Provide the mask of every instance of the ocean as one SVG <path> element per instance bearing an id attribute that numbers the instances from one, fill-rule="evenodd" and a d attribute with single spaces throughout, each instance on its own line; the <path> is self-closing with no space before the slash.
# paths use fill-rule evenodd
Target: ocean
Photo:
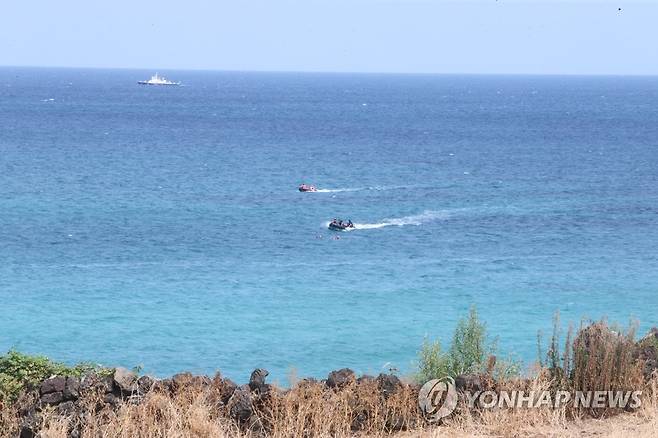
<path id="1" fill-rule="evenodd" d="M 107 365 L 142 366 L 144 372 L 162 376 L 182 371 L 220 373 L 243 383 L 256 366 L 270 370 L 271 380 L 286 384 L 288 374 L 321 377 L 342 366 L 370 375 L 394 368 L 409 374 L 424 337 L 439 338 L 447 348 L 456 322 L 475 305 L 492 338 L 497 338 L 499 355 L 516 357 L 528 365 L 537 359 L 537 333 L 550 338 L 553 314 L 559 311 L 563 326 L 601 317 L 625 325 L 637 319 L 641 332 L 658 323 L 658 77 L 465 76 L 166 71 L 165 77 L 183 82 L 181 87 L 137 86 L 154 72 L 131 70 L 0 68 L 0 353 L 12 348 L 67 362 L 94 361 Z M 341 234 L 326 229 L 333 217 L 352 219 L 357 228 Z M 296 187 L 303 182 L 319 186 L 318 193 L 299 193 Z"/>

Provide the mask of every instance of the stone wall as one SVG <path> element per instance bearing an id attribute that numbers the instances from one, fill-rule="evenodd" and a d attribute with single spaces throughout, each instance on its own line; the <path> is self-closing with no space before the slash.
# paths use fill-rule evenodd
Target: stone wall
<path id="1" fill-rule="evenodd" d="M 116 410 L 123 403 L 140 404 L 152 393 L 180 396 L 187 392 L 192 393 L 204 392 L 221 411 L 241 429 L 260 435 L 267 435 L 267 427 L 257 413 L 263 409 L 269 399 L 273 397 L 283 397 L 289 390 L 278 388 L 266 383 L 268 371 L 261 369 L 253 370 L 248 384 L 240 385 L 218 375 L 213 378 L 185 373 L 177 374 L 170 378 L 158 379 L 147 376 L 140 376 L 124 368 L 117 368 L 109 375 L 90 374 L 81 378 L 61 376 L 53 376 L 43 381 L 38 387 L 24 394 L 17 404 L 21 407 L 20 438 L 33 438 L 38 436 L 45 411 L 68 418 L 70 423 L 69 437 L 74 438 L 80 437 L 88 416 Z M 339 392 L 348 387 L 355 388 L 361 385 L 368 385 L 376 392 L 375 396 L 385 400 L 404 388 L 413 392 L 415 398 L 418 390 L 416 386 L 404 383 L 395 375 L 381 374 L 377 377 L 367 376 L 357 377 L 352 370 L 346 368 L 329 373 L 325 380 L 305 379 L 298 384 L 321 385 L 327 391 Z M 402 430 L 410 426 L 405 419 L 392 419 L 389 429 Z M 353 429 L 358 431 L 360 424 L 359 415 L 355 415 Z"/>

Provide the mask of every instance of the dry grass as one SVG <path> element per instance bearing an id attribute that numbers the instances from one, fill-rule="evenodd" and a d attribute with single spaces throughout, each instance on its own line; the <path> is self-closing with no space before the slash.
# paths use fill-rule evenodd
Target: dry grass
<path id="1" fill-rule="evenodd" d="M 402 391 L 386 399 L 373 395 L 378 393 L 368 386 L 375 383 L 352 385 L 339 391 L 332 390 L 319 383 L 301 384 L 279 397 L 273 396 L 257 413 L 272 437 L 379 437 L 392 435 L 399 438 L 422 437 L 495 437 L 539 436 L 544 437 L 623 436 L 650 437 L 658 436 L 658 412 L 657 381 L 653 380 L 646 388 L 642 406 L 637 412 L 618 415 L 604 419 L 593 419 L 584 415 L 572 419 L 566 408 L 556 409 L 501 409 L 478 411 L 467 410 L 462 404 L 456 414 L 439 426 L 431 427 L 421 421 L 416 408 L 416 392 L 409 390 Z M 252 437 L 261 435 L 256 431 L 240 429 L 227 416 L 223 406 L 218 405 L 212 389 L 172 395 L 154 392 L 139 404 L 122 403 L 116 410 L 107 409 L 95 410 L 99 405 L 92 397 L 85 401 L 88 414 L 81 419 L 73 416 L 59 416 L 52 409 L 43 415 L 42 438 L 68 438 L 70 427 L 83 420 L 82 438 L 123 438 Z M 547 389 L 551 384 L 543 376 L 530 381 L 507 382 L 506 389 Z M 7 438 L 16 436 L 16 420 L 3 408 L 2 415 L 8 420 L 0 435 Z M 404 432 L 393 432 L 403 424 L 410 429 Z M 359 424 L 359 431 L 352 430 L 355 424 Z"/>
<path id="2" fill-rule="evenodd" d="M 641 408 L 635 412 L 624 413 L 602 418 L 590 418 L 585 411 L 575 417 L 566 409 L 508 409 L 479 412 L 462 411 L 439 426 L 399 434 L 396 438 L 424 437 L 428 438 L 451 437 L 457 438 L 468 437 L 551 437 L 559 438 L 612 437 L 658 438 L 658 380 L 654 380 L 644 386 L 644 395 Z M 530 383 L 530 389 L 545 389 L 551 383 L 538 377 Z"/>
<path id="3" fill-rule="evenodd" d="M 18 422 L 18 413 L 14 407 L 4 404 L 0 400 L 0 437 L 8 437 L 12 435 L 17 428 Z"/>
<path id="4" fill-rule="evenodd" d="M 351 436 L 355 430 L 362 434 L 376 436 L 388 434 L 396 430 L 413 428 L 423 423 L 417 406 L 418 394 L 416 390 L 409 386 L 402 387 L 396 392 L 388 397 L 383 397 L 374 380 L 358 384 L 353 384 L 338 391 L 326 388 L 322 383 L 302 383 L 280 397 L 273 397 L 263 412 L 266 425 L 270 426 L 271 436 L 279 438 L 294 436 Z"/>
<path id="5" fill-rule="evenodd" d="M 216 413 L 205 394 L 199 393 L 192 397 L 172 397 L 167 395 L 155 393 L 144 402 L 138 405 L 130 404 L 122 404 L 116 412 L 109 411 L 99 415 L 93 416 L 85 422 L 82 436 L 89 437 L 135 438 L 142 437 L 222 437 L 235 436 L 239 434 L 236 426 L 227 421 L 216 418 Z M 60 438 L 57 434 L 52 438 Z"/>
<path id="6" fill-rule="evenodd" d="M 642 367 L 638 366 L 636 358 L 637 345 L 634 340 L 634 327 L 630 328 L 624 332 L 611 330 L 605 322 L 597 322 L 581 329 L 573 343 L 573 366 L 570 370 L 570 379 L 574 389 L 585 390 L 593 388 L 602 390 L 615 389 L 626 389 L 641 386 L 643 381 Z"/>

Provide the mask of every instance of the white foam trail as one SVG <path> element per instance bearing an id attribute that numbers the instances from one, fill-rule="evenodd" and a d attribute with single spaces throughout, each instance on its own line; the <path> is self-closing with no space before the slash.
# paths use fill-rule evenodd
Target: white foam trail
<path id="1" fill-rule="evenodd" d="M 363 191 L 368 190 L 381 191 L 403 189 L 407 188 L 411 188 L 414 186 L 373 186 L 369 187 L 349 188 L 324 189 L 317 189 L 317 193 L 327 193 L 348 192 Z"/>
<path id="2" fill-rule="evenodd" d="M 346 229 L 345 231 L 376 229 L 392 226 L 403 226 L 412 225 L 417 226 L 434 221 L 448 218 L 450 215 L 448 211 L 437 211 L 427 210 L 420 214 L 396 218 L 386 218 L 377 223 L 354 223 L 354 228 Z M 329 226 L 329 222 L 325 222 L 325 226 Z"/>
<path id="3" fill-rule="evenodd" d="M 354 223 L 354 228 L 348 230 L 352 231 L 350 230 L 364 229 L 362 230 L 369 229 L 373 229 L 382 228 L 393 224 L 385 223 L 366 224 L 358 223 Z"/>
<path id="4" fill-rule="evenodd" d="M 329 193 L 346 192 L 350 192 L 364 190 L 368 189 L 366 188 L 342 188 L 340 189 L 317 189 L 317 191 L 315 192 L 322 193 Z"/>

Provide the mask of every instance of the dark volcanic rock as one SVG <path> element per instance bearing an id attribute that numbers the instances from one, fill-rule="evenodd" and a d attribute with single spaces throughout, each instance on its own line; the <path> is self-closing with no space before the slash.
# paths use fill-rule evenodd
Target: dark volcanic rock
<path id="1" fill-rule="evenodd" d="M 112 393 L 106 393 L 103 398 L 103 402 L 110 405 L 114 407 L 118 405 L 121 399 Z"/>
<path id="2" fill-rule="evenodd" d="M 300 380 L 297 384 L 298 386 L 303 387 L 308 387 L 319 383 L 317 379 L 310 377 L 308 378 L 304 378 Z M 322 380 L 322 384 L 326 384 L 326 380 Z"/>
<path id="3" fill-rule="evenodd" d="M 362 375 L 357 379 L 357 383 L 360 384 L 364 384 L 376 381 L 376 378 L 370 375 Z"/>
<path id="4" fill-rule="evenodd" d="M 33 425 L 23 424 L 20 429 L 18 437 L 21 438 L 34 438 L 38 435 L 37 434 L 38 427 Z"/>
<path id="5" fill-rule="evenodd" d="M 639 360 L 643 361 L 643 373 L 645 380 L 650 380 L 654 372 L 658 369 L 658 349 L 653 345 L 646 345 L 644 346 L 640 346 L 637 356 Z"/>
<path id="6" fill-rule="evenodd" d="M 168 378 L 164 379 L 155 381 L 152 387 L 152 390 L 155 391 L 165 393 L 171 392 L 173 389 L 173 384 L 171 378 Z"/>
<path id="7" fill-rule="evenodd" d="M 383 396 L 387 398 L 392 395 L 399 390 L 403 386 L 401 381 L 397 376 L 390 374 L 381 374 L 376 378 L 378 387 Z"/>
<path id="8" fill-rule="evenodd" d="M 73 401 L 65 401 L 57 405 L 56 409 L 58 414 L 60 415 L 67 416 L 75 412 L 75 405 Z"/>
<path id="9" fill-rule="evenodd" d="M 23 417 L 19 434 L 19 438 L 34 438 L 37 434 L 40 421 L 40 418 L 34 408 L 27 411 Z"/>
<path id="10" fill-rule="evenodd" d="M 229 379 L 224 379 L 221 388 L 220 392 L 221 396 L 221 400 L 223 404 L 227 404 L 233 394 L 238 387 L 238 385 Z"/>
<path id="11" fill-rule="evenodd" d="M 119 388 L 122 393 L 126 394 L 130 394 L 138 390 L 137 379 L 137 375 L 133 372 L 121 367 L 117 367 L 114 372 L 113 378 L 115 385 Z"/>
<path id="12" fill-rule="evenodd" d="M 65 386 L 63 394 L 65 400 L 74 400 L 79 397 L 80 389 L 80 379 L 76 377 L 67 377 Z"/>
<path id="13" fill-rule="evenodd" d="M 57 404 L 63 401 L 64 397 L 63 392 L 53 392 L 42 395 L 40 399 L 41 403 L 46 404 L 52 405 Z"/>
<path id="14" fill-rule="evenodd" d="M 205 388 L 211 385 L 213 380 L 208 377 L 204 375 L 200 376 L 196 376 L 189 372 L 185 372 L 174 375 L 171 379 L 171 387 L 172 391 L 177 392 L 185 390 L 192 388 Z"/>
<path id="15" fill-rule="evenodd" d="M 364 429 L 367 423 L 369 417 L 369 413 L 367 409 L 359 409 L 353 417 L 350 429 L 355 432 Z"/>
<path id="16" fill-rule="evenodd" d="M 193 377 L 192 385 L 197 387 L 206 388 L 212 385 L 212 379 L 209 377 L 205 375 L 201 375 L 197 376 Z"/>
<path id="17" fill-rule="evenodd" d="M 268 391 L 268 385 L 266 385 L 265 380 L 269 373 L 267 370 L 258 368 L 252 372 L 250 377 L 249 386 L 252 391 L 257 391 L 262 393 Z"/>
<path id="18" fill-rule="evenodd" d="M 36 437 L 36 434 L 35 429 L 28 425 L 22 425 L 19 434 L 19 438 L 32 438 Z"/>
<path id="19" fill-rule="evenodd" d="M 457 391 L 474 393 L 483 390 L 484 385 L 482 380 L 480 376 L 475 374 L 463 374 L 457 376 L 454 381 Z"/>
<path id="20" fill-rule="evenodd" d="M 91 375 L 84 376 L 81 381 L 80 386 L 80 391 L 98 391 L 102 393 L 109 393 L 113 391 L 113 387 L 114 385 L 112 376 L 101 376 L 97 374 L 89 374 Z"/>
<path id="21" fill-rule="evenodd" d="M 185 372 L 183 373 L 179 373 L 173 376 L 172 376 L 171 380 L 172 384 L 171 383 L 172 390 L 177 392 L 186 388 L 187 387 L 191 386 L 194 380 L 194 376 L 189 372 Z"/>
<path id="22" fill-rule="evenodd" d="M 144 394 L 149 392 L 153 387 L 155 383 L 155 379 L 149 376 L 141 376 L 137 381 L 137 385 L 140 393 Z"/>
<path id="23" fill-rule="evenodd" d="M 56 376 L 47 379 L 42 382 L 40 386 L 40 394 L 42 395 L 56 392 L 60 392 L 64 391 L 66 383 L 66 378 L 62 376 Z"/>
<path id="24" fill-rule="evenodd" d="M 386 430 L 390 432 L 397 432 L 406 429 L 407 425 L 404 417 L 402 414 L 393 412 L 387 419 L 386 424 Z"/>
<path id="25" fill-rule="evenodd" d="M 243 385 L 235 390 L 232 395 L 227 404 L 230 416 L 234 419 L 240 422 L 246 422 L 251 416 L 253 412 L 252 396 L 251 395 L 249 385 Z"/>
<path id="26" fill-rule="evenodd" d="M 348 368 L 344 368 L 339 370 L 330 372 L 326 381 L 326 386 L 334 388 L 341 388 L 355 381 L 355 372 Z"/>
<path id="27" fill-rule="evenodd" d="M 658 370 L 658 328 L 652 327 L 648 334 L 643 337 L 637 344 L 637 350 L 636 357 L 644 363 L 643 374 L 645 379 L 647 380 L 651 379 L 653 374 Z"/>
<path id="28" fill-rule="evenodd" d="M 266 436 L 265 433 L 265 429 L 261 420 L 258 416 L 251 416 L 247 422 L 246 427 L 249 432 L 250 436 L 257 437 L 262 437 Z"/>

